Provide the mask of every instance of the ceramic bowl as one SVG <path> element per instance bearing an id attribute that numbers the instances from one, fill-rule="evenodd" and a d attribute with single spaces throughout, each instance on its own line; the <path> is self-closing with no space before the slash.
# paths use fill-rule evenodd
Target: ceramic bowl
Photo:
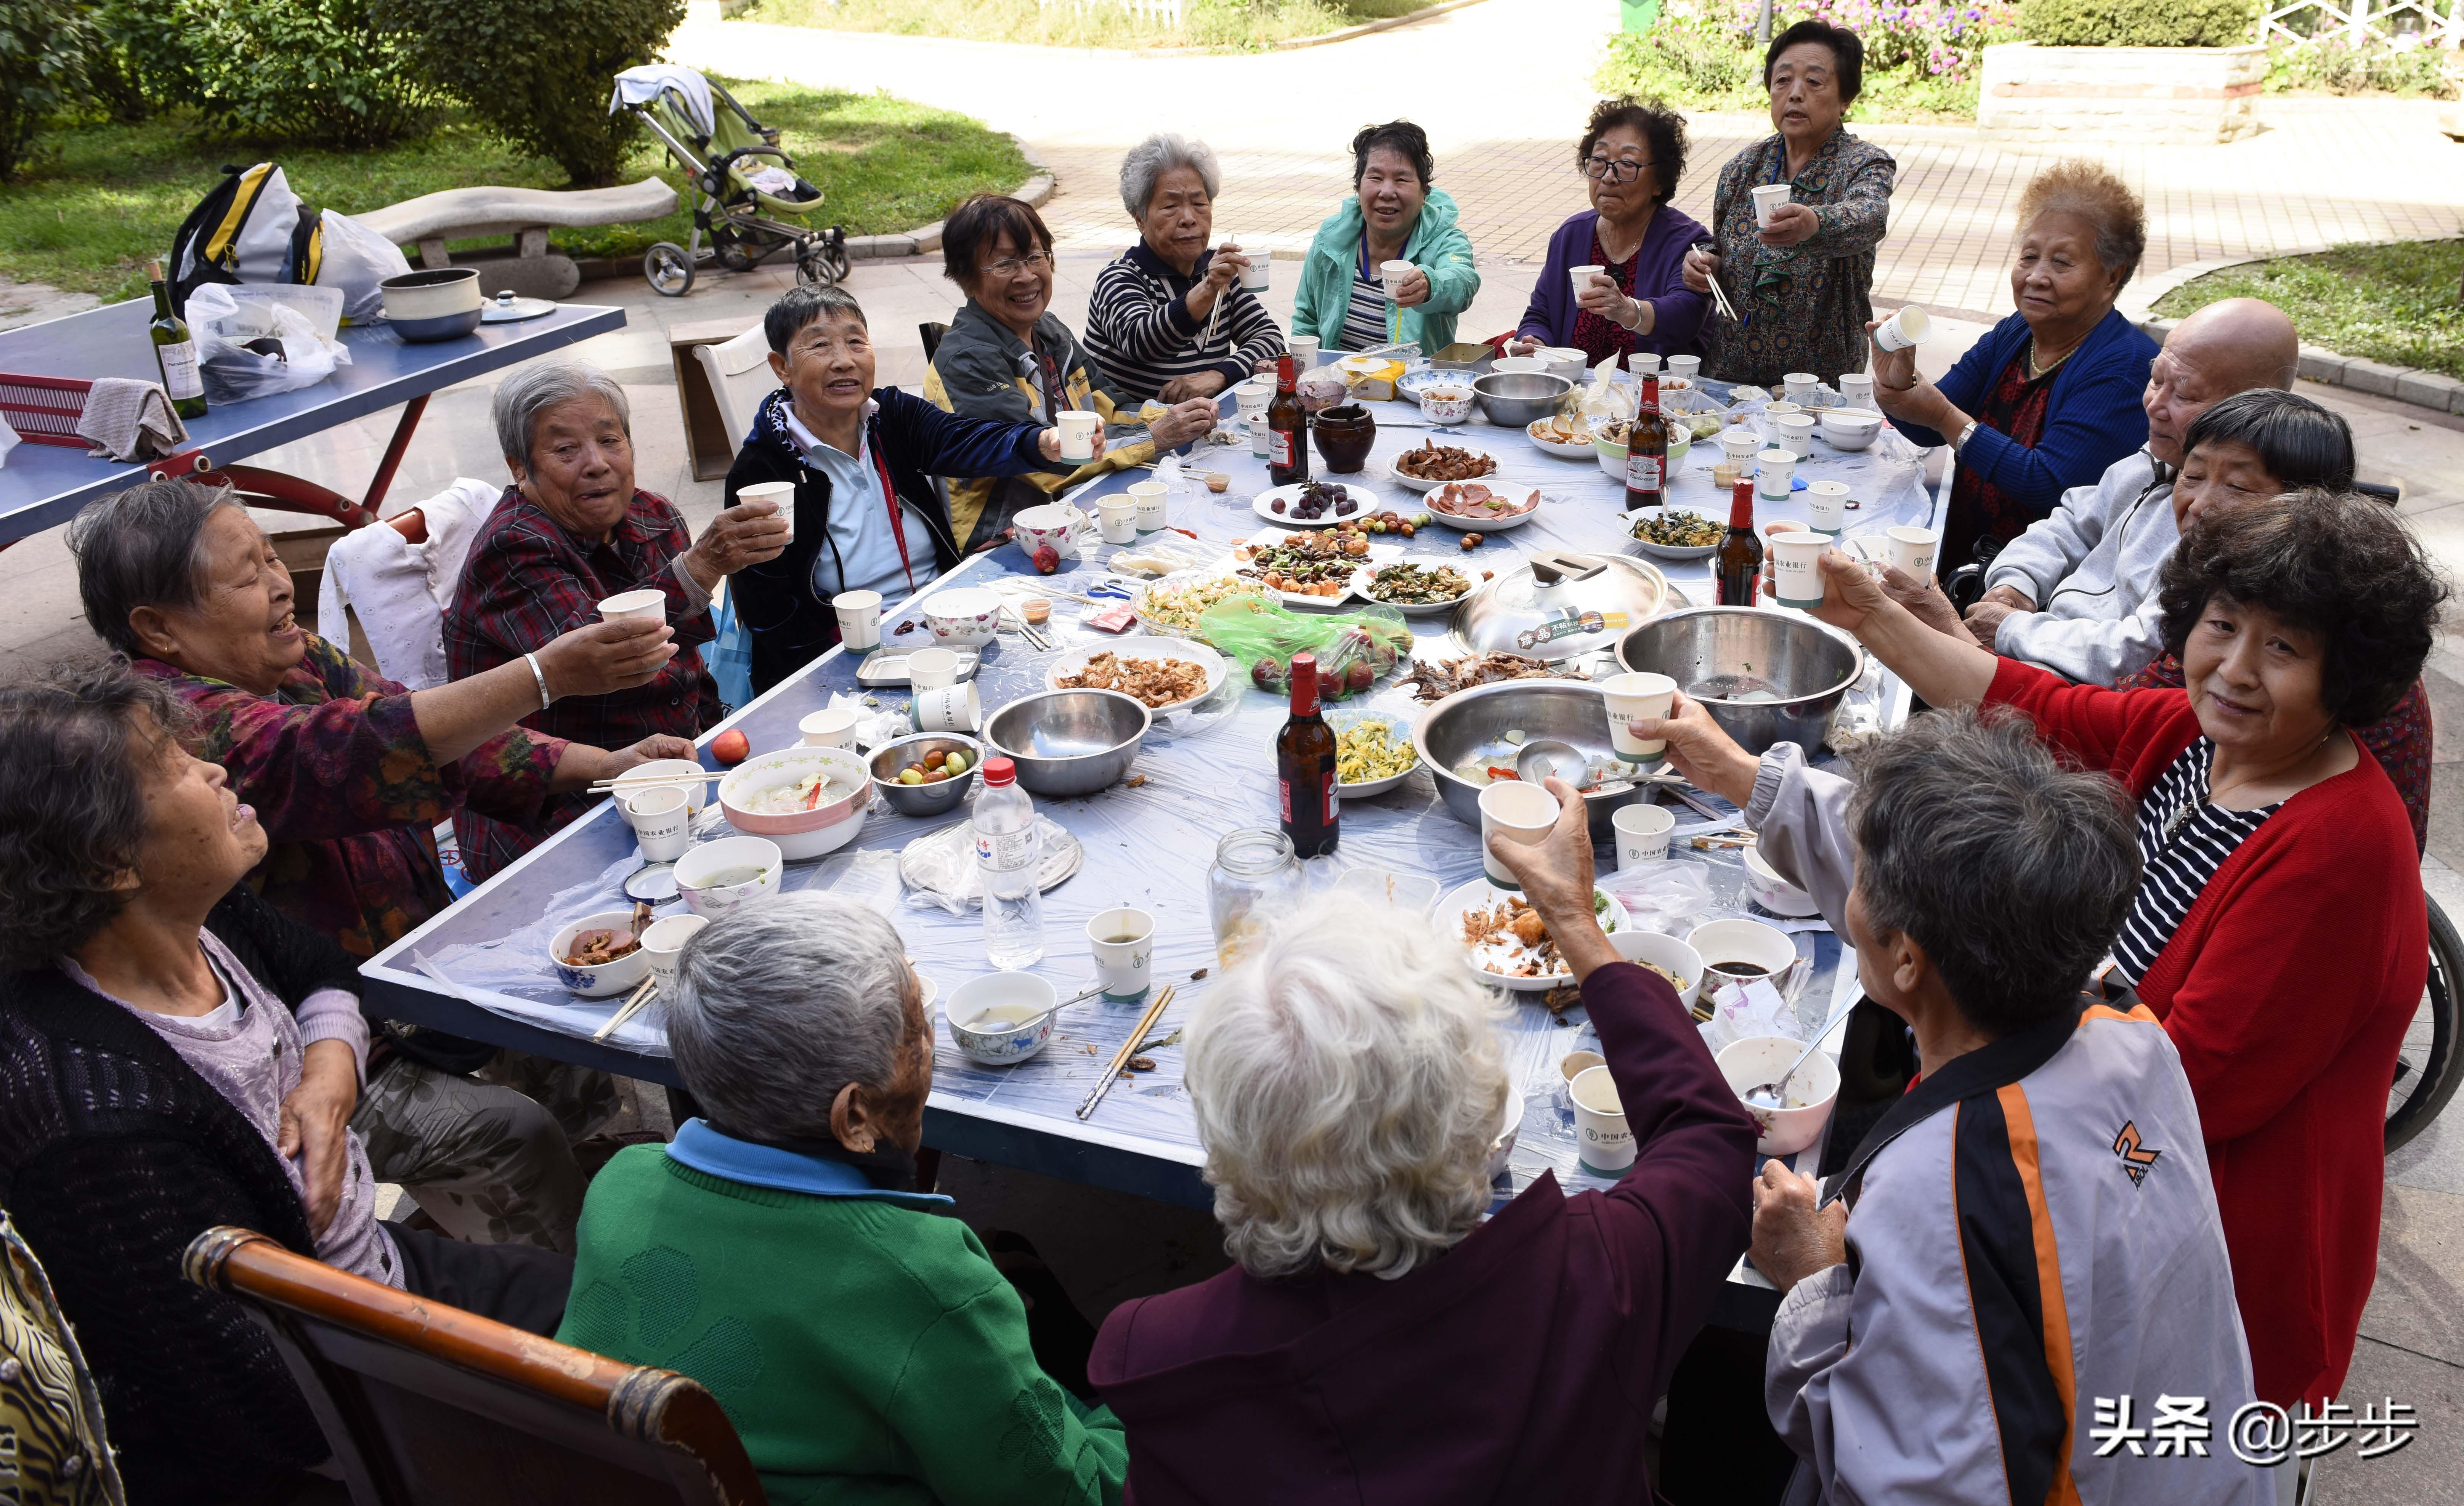
<path id="1" fill-rule="evenodd" d="M 905 816 L 929 818 L 946 815 L 960 805 L 975 783 L 974 774 L 982 757 L 980 745 L 971 738 L 945 732 L 924 732 L 888 742 L 871 754 L 869 766 L 875 784 L 894 810 Z M 963 754 L 969 766 L 965 775 L 931 783 L 911 785 L 899 782 L 898 774 L 935 753 Z"/>
<path id="2" fill-rule="evenodd" d="M 1472 412 L 1475 399 L 1471 385 L 1467 382 L 1424 387 L 1418 396 L 1422 414 L 1433 423 L 1447 425 L 1459 425 L 1468 420 Z"/>
<path id="3" fill-rule="evenodd" d="M 1609 938 L 1614 949 L 1627 961 L 1651 964 L 1675 975 L 1683 982 L 1677 988 L 1681 1001 L 1690 1010 L 1697 1004 L 1705 972 L 1700 952 L 1683 940 L 1643 928 L 1639 925 L 1622 928 Z"/>
<path id="4" fill-rule="evenodd" d="M 627 909 L 596 913 L 568 924 L 555 931 L 548 949 L 548 959 L 562 986 L 579 997 L 595 998 L 628 993 L 649 975 L 650 957 L 640 949 L 607 963 L 584 966 L 568 965 L 562 961 L 576 937 L 584 931 L 602 928 L 630 930 L 633 913 Z"/>
<path id="5" fill-rule="evenodd" d="M 1602 439 L 1595 435 L 1592 442 L 1603 472 L 1622 487 L 1626 477 L 1626 468 L 1629 452 L 1626 445 Z M 1665 459 L 1665 476 L 1671 486 L 1690 450 L 1692 439 L 1689 431 L 1679 428 L 1669 438 Z"/>
<path id="6" fill-rule="evenodd" d="M 1786 881 L 1750 846 L 1742 851 L 1743 864 L 1747 874 L 1747 885 L 1757 905 L 1776 914 L 1793 917 L 1806 917 L 1819 913 L 1817 905 L 1809 893 Z"/>
<path id="7" fill-rule="evenodd" d="M 1836 448 L 1843 450 L 1862 450 L 1873 443 L 1882 423 L 1882 415 L 1876 411 L 1843 407 L 1818 409 L 1815 414 L 1823 438 Z"/>
<path id="8" fill-rule="evenodd" d="M 1501 357 L 1492 361 L 1490 369 L 1495 373 L 1549 373 L 1551 365 L 1546 357 L 1539 355 Z"/>
<path id="9" fill-rule="evenodd" d="M 1360 471 L 1375 442 L 1376 429 L 1375 419 L 1364 405 L 1353 403 L 1328 407 L 1310 421 L 1311 437 L 1329 473 L 1349 474 Z"/>
<path id="10" fill-rule="evenodd" d="M 746 836 L 767 839 L 787 862 L 818 858 L 852 840 L 861 828 L 872 785 L 870 770 L 862 755 L 847 749 L 797 746 L 752 757 L 718 783 L 719 800 L 729 825 Z M 782 813 L 758 813 L 746 807 L 762 793 L 793 783 L 818 770 L 827 770 L 832 780 L 851 786 L 812 809 Z"/>
<path id="11" fill-rule="evenodd" d="M 1026 1060 L 1042 1051 L 1055 1030 L 1057 993 L 1050 982 L 1035 974 L 1020 971 L 1000 971 L 977 977 L 955 989 L 943 1011 L 951 1038 L 971 1060 L 989 1066 L 1009 1066 Z M 1039 1012 L 1032 1017 L 1020 1023 L 976 1028 L 974 1022 L 990 1010 L 1004 1005 L 1028 1007 Z"/>
<path id="12" fill-rule="evenodd" d="M 1840 1083 L 1837 1064 L 1818 1049 L 1798 1067 L 1786 1091 L 1790 1105 L 1776 1110 L 1748 1107 L 1758 1130 L 1757 1156 L 1789 1156 L 1807 1148 L 1818 1137 L 1833 1109 Z M 1716 1064 L 1732 1090 L 1742 1096 L 1759 1084 L 1776 1080 L 1804 1048 L 1805 1041 L 1783 1037 L 1749 1037 L 1733 1042 L 1717 1054 Z"/>
<path id="13" fill-rule="evenodd" d="M 979 587 L 961 587 L 938 591 L 919 603 L 921 611 L 937 644 L 949 647 L 982 647 L 997 640 L 1002 600 L 994 591 Z"/>
<path id="14" fill-rule="evenodd" d="M 416 271 L 384 280 L 379 286 L 385 317 L 396 335 L 407 342 L 430 342 L 462 338 L 478 329 L 483 310 L 477 270 L 466 267 Z"/>
<path id="15" fill-rule="evenodd" d="M 1525 1104 L 1519 1090 L 1510 1082 L 1507 1100 L 1503 1109 L 1499 1132 L 1491 1146 L 1485 1166 L 1488 1180 L 1494 1182 L 1507 1169 L 1525 1115 Z"/>
<path id="16" fill-rule="evenodd" d="M 1013 535 L 1021 551 L 1031 560 L 1040 547 L 1050 547 L 1064 561 L 1080 557 L 1080 541 L 1089 535 L 1088 518 L 1080 509 L 1054 504 L 1045 504 L 1021 510 L 1012 519 Z"/>
<path id="17" fill-rule="evenodd" d="M 690 911 L 715 920 L 764 902 L 779 892 L 782 882 L 783 855 L 778 844 L 761 837 L 739 836 L 696 846 L 675 864 L 674 872 L 679 889 Z M 726 884 L 713 884 L 715 877 L 748 868 L 755 873 L 749 881 Z"/>

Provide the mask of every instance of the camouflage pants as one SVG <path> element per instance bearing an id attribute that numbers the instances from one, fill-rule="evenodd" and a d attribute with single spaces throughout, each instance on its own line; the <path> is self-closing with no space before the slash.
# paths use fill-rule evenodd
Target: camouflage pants
<path id="1" fill-rule="evenodd" d="M 394 1059 L 369 1082 L 349 1124 L 364 1140 L 376 1178 L 404 1185 L 420 1207 L 451 1236 L 478 1243 L 523 1243 L 571 1255 L 585 1185 L 570 1146 L 606 1124 L 622 1106 L 613 1079 L 603 1072 L 503 1051 L 471 1078 L 450 1075 L 406 1058 Z"/>

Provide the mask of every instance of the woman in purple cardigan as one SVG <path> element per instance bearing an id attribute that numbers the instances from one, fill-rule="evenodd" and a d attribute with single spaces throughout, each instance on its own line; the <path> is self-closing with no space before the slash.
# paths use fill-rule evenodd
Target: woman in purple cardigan
<path id="1" fill-rule="evenodd" d="M 1487 1157 L 1514 1085 L 1498 1022 L 1503 1008 L 1468 971 L 1461 945 L 1436 944 L 1419 918 L 1358 899 L 1329 899 L 1279 925 L 1201 1003 L 1188 1024 L 1186 1073 L 1227 1248 L 1241 1265 L 1200 1284 L 1119 1305 L 1101 1327 L 1089 1377 L 1129 1431 L 1128 1504 L 1529 1501 L 1572 1506 L 1649 1499 L 1644 1450 L 1653 1408 L 1748 1237 L 1754 1131 L 1667 981 L 1621 959 L 1593 920 L 1593 854 L 1582 800 L 1552 780 L 1566 812 L 1541 846 L 1498 845 L 1579 981 L 1636 1143 L 1636 1161 L 1612 1189 L 1567 1193 L 1548 1172 L 1491 1218 Z"/>
<path id="2" fill-rule="evenodd" d="M 1595 108 L 1575 153 L 1576 168 L 1586 176 L 1593 209 L 1570 217 L 1555 232 L 1509 351 L 1520 355 L 1547 346 L 1582 349 L 1590 364 L 1639 351 L 1659 356 L 1696 353 L 1707 297 L 1683 286 L 1683 262 L 1689 247 L 1709 237 L 1703 226 L 1672 207 L 1686 150 L 1685 125 L 1678 112 L 1657 101 L 1642 104 L 1629 97 L 1603 101 Z M 1578 265 L 1601 268 L 1578 293 L 1569 274 Z"/>

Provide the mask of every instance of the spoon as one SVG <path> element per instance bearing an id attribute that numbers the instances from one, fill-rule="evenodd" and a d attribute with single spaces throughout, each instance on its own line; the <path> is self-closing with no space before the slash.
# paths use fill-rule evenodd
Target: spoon
<path id="1" fill-rule="evenodd" d="M 1552 775 L 1578 787 L 1584 782 L 1591 759 L 1582 751 L 1562 740 L 1542 738 L 1525 742 L 1516 758 L 1517 774 L 1524 781 L 1536 784 Z"/>
<path id="2" fill-rule="evenodd" d="M 1760 1083 L 1739 1096 L 1749 1108 L 1774 1110 L 1784 1107 L 1786 1088 L 1795 1071 L 1802 1067 L 1819 1044 L 1854 1008 L 1859 999 L 1854 996 L 1830 1016 L 1807 1040 L 1804 1048 L 1778 1080 Z"/>

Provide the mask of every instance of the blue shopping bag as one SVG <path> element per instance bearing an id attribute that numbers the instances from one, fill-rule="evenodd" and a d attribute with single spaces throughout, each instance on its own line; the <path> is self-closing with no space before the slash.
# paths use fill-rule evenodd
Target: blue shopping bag
<path id="1" fill-rule="evenodd" d="M 714 603 L 715 638 L 705 651 L 707 667 L 713 675 L 722 705 L 722 714 L 731 714 L 752 701 L 750 631 L 737 617 L 732 592 L 723 588 L 719 600 Z"/>

